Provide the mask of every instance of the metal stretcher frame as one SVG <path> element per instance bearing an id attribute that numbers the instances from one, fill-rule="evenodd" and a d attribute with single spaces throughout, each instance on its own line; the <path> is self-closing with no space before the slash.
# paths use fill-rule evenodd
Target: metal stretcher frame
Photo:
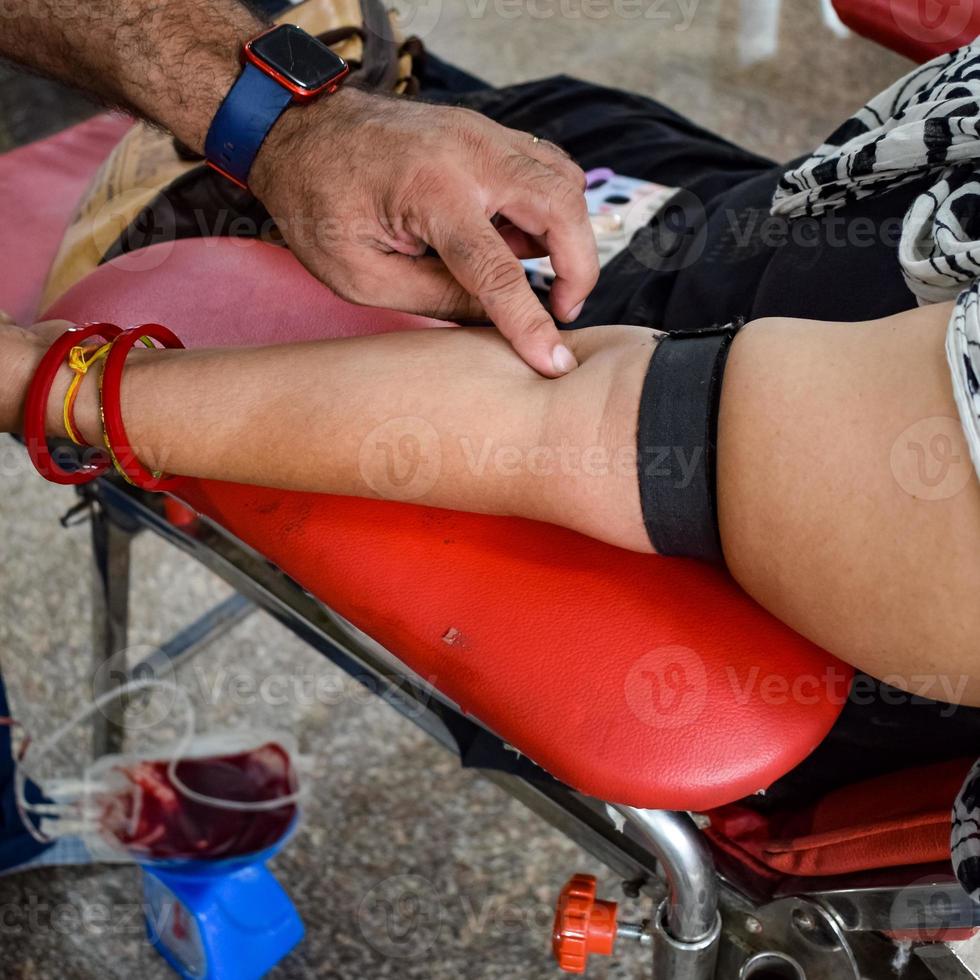
<path id="1" fill-rule="evenodd" d="M 895 872 L 882 873 L 881 880 L 796 880 L 768 899 L 735 862 L 716 867 L 694 819 L 687 814 L 609 806 L 550 779 L 532 780 L 508 772 L 480 769 L 483 774 L 619 875 L 628 896 L 649 895 L 658 910 L 652 921 L 619 926 L 618 939 L 635 939 L 653 948 L 653 980 L 752 980 L 751 963 L 758 963 L 758 976 L 783 980 L 880 980 L 891 975 L 895 946 L 882 932 L 942 935 L 947 930 L 980 927 L 980 910 L 942 868 L 927 876 L 918 868 L 910 880 Z M 131 679 L 156 676 L 185 662 L 259 608 L 384 700 L 449 750 L 458 753 L 461 734 L 503 741 L 462 712 L 376 642 L 311 595 L 262 556 L 205 518 L 180 527 L 164 516 L 161 495 L 146 494 L 111 476 L 78 487 L 79 502 L 62 521 L 89 520 L 93 547 L 93 673 L 96 698 Z M 205 566 L 234 589 L 233 595 L 202 614 L 139 664 L 126 663 L 131 538 L 149 530 Z M 980 980 L 980 934 L 969 942 L 937 942 L 917 948 L 904 980 Z M 96 755 L 121 749 L 123 734 L 121 716 L 99 712 L 93 737 Z M 723 927 L 711 942 L 709 925 L 720 915 Z"/>

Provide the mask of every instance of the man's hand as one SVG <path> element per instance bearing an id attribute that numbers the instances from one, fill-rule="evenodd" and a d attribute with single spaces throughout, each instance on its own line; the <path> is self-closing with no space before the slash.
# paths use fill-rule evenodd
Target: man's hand
<path id="1" fill-rule="evenodd" d="M 289 110 L 274 128 L 251 170 L 250 185 L 276 220 L 292 251 L 313 273 L 343 297 L 353 302 L 459 319 L 490 318 L 528 364 L 551 378 L 577 366 L 552 320 L 529 286 L 519 259 L 548 253 L 557 274 L 551 294 L 553 312 L 563 320 L 574 320 L 598 277 L 598 262 L 584 197 L 585 179 L 581 170 L 555 145 L 499 125 L 471 111 L 373 95 L 350 89 L 306 107 Z"/>
<path id="2" fill-rule="evenodd" d="M 500 126 L 470 111 L 366 94 L 350 87 L 311 105 L 289 109 L 274 126 L 252 167 L 249 183 L 279 223 L 295 254 L 312 272 L 346 298 L 357 302 L 459 318 L 488 315 L 528 363 L 547 377 L 565 373 L 576 365 L 554 324 L 526 282 L 519 258 L 549 253 L 558 276 L 552 290 L 552 308 L 559 319 L 572 320 L 598 278 L 596 249 L 586 213 L 583 173 L 555 146 Z M 201 151 L 214 114 L 240 71 L 241 44 L 268 25 L 235 0 L 7 0 L 0 55 L 71 84 L 166 127 L 188 147 Z M 424 254 L 430 246 L 443 261 Z"/>

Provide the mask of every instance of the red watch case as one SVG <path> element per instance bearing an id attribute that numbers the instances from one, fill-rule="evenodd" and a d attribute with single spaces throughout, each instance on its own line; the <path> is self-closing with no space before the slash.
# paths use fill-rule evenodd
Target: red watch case
<path id="1" fill-rule="evenodd" d="M 286 76 L 255 50 L 255 45 L 269 35 L 291 25 L 275 25 L 257 35 L 246 42 L 243 47 L 243 57 L 292 93 L 295 102 L 305 103 L 325 94 L 332 94 L 336 92 L 350 72 L 350 67 L 345 61 L 333 52 L 332 53 L 339 63 L 337 72 L 317 87 L 304 87 Z"/>

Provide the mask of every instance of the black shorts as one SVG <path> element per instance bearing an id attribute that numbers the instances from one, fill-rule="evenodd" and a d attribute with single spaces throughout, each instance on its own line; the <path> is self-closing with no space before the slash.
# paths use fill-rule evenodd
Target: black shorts
<path id="1" fill-rule="evenodd" d="M 606 266 L 575 327 L 608 323 L 632 323 L 682 332 L 772 315 L 847 321 L 873 319 L 913 308 L 916 304 L 901 275 L 895 254 L 903 216 L 920 187 L 918 182 L 848 206 L 846 220 L 839 214 L 790 222 L 769 215 L 770 202 L 780 176 L 794 162 L 776 163 L 713 134 L 651 99 L 561 76 L 494 90 L 432 58 L 423 74 L 423 96 L 468 106 L 510 127 L 527 131 L 561 145 L 585 169 L 608 166 L 618 173 L 683 189 L 660 217 L 636 235 L 630 247 Z"/>

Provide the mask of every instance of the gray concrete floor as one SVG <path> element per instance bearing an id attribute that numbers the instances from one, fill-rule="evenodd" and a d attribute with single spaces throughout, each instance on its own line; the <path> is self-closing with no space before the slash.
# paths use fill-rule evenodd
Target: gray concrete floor
<path id="1" fill-rule="evenodd" d="M 315 762 L 316 775 L 303 829 L 275 866 L 306 921 L 308 939 L 273 974 L 279 978 L 420 978 L 470 980 L 556 977 L 547 951 L 552 904 L 560 884 L 576 869 L 600 874 L 608 895 L 618 898 L 619 886 L 597 863 L 477 775 L 465 771 L 390 708 L 372 701 L 270 619 L 259 614 L 241 625 L 180 674 L 205 720 L 294 732 Z M 908 63 L 855 37 L 841 37 L 824 23 L 819 0 L 728 0 L 417 0 L 412 26 L 436 52 L 500 85 L 562 71 L 653 95 L 728 137 L 777 157 L 790 158 L 822 139 L 855 106 L 905 71 Z M 74 502 L 71 492 L 38 481 L 13 443 L 0 438 L 0 655 L 16 715 L 38 736 L 71 717 L 84 703 L 89 685 L 88 550 L 85 528 L 61 529 L 56 518 Z M 171 975 L 142 938 L 137 873 L 131 867 L 40 870 L 0 880 L 0 975 L 12 978 L 164 978 Z M 133 645 L 152 646 L 225 593 L 225 586 L 158 541 L 146 537 L 135 544 Z M 88 111 L 78 100 L 6 72 L 0 78 L 0 148 L 22 142 Z M 422 899 L 418 921 L 391 921 L 392 930 L 407 929 L 407 940 L 398 943 L 371 910 L 412 892 Z M 597 961 L 589 975 L 610 980 L 641 976 L 645 957 L 628 948 L 615 962 Z M 340 697 L 309 697 L 318 690 L 341 691 Z M 255 696 L 264 681 L 272 697 Z"/>

